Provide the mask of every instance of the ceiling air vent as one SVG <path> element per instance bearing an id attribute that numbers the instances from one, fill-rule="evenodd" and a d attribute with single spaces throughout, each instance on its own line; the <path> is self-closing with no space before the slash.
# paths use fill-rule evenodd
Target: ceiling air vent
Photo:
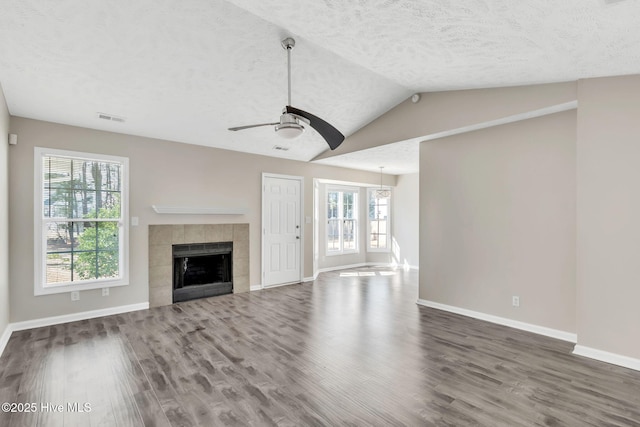
<path id="1" fill-rule="evenodd" d="M 97 115 L 99 119 L 100 119 L 117 122 L 125 122 L 125 118 L 103 113 L 98 112 Z"/>
<path id="2" fill-rule="evenodd" d="M 273 149 L 276 150 L 284 151 L 288 151 L 290 149 L 287 147 L 282 146 L 278 145 L 273 146 Z"/>

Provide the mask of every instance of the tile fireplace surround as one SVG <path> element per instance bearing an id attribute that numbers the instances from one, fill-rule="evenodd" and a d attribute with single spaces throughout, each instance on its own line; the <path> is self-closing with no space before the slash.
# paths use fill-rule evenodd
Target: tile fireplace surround
<path id="1" fill-rule="evenodd" d="M 177 244 L 209 243 L 233 241 L 233 292 L 236 293 L 249 291 L 249 224 L 176 224 L 174 225 L 149 225 L 149 299 L 150 307 L 154 307 L 172 304 L 172 288 L 173 272 L 172 245 Z"/>

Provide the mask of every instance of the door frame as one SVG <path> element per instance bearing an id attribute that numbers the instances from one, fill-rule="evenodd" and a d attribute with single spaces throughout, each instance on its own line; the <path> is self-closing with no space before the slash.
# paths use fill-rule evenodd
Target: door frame
<path id="1" fill-rule="evenodd" d="M 261 280 L 260 289 L 286 285 L 297 282 L 290 282 L 265 286 L 266 269 L 265 256 L 265 216 L 266 208 L 265 204 L 266 178 L 274 178 L 296 180 L 300 182 L 300 190 L 299 199 L 300 207 L 299 211 L 300 237 L 300 261 L 299 282 L 303 282 L 304 278 L 304 262 L 305 264 L 304 253 L 305 235 L 304 230 L 305 226 L 304 205 L 304 177 L 299 176 L 262 172 L 261 195 L 261 230 L 260 234 L 261 240 Z"/>

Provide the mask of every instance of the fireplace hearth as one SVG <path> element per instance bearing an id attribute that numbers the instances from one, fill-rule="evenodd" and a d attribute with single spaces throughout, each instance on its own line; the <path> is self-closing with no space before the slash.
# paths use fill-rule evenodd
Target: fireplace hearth
<path id="1" fill-rule="evenodd" d="M 213 242 L 198 244 L 181 244 L 172 246 L 173 262 L 173 303 L 178 302 L 233 293 L 233 287 L 232 272 L 233 242 Z"/>

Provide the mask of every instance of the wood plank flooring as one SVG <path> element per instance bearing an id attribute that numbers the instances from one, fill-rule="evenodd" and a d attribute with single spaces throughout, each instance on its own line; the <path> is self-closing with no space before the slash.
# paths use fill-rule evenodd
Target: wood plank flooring
<path id="1" fill-rule="evenodd" d="M 640 373 L 572 355 L 572 344 L 416 305 L 417 273 L 376 267 L 326 273 L 313 283 L 191 301 L 153 309 L 13 333 L 0 362 L 0 402 L 36 403 L 35 413 L 0 413 L 0 426 L 359 426 L 546 426 L 640 426 Z M 86 402 L 91 410 L 82 412 L 66 406 L 78 403 L 80 409 Z M 63 411 L 52 410 L 63 404 Z"/>

